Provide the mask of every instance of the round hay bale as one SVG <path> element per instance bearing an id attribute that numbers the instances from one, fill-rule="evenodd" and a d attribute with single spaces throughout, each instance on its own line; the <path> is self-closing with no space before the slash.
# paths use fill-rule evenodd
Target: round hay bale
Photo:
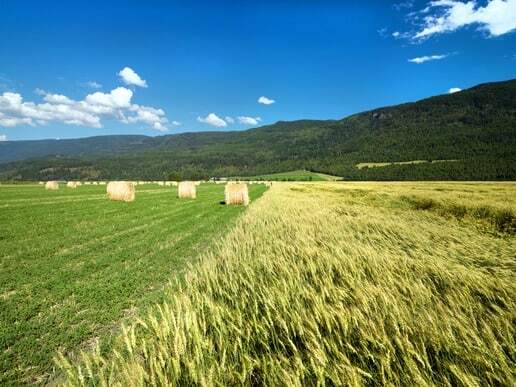
<path id="1" fill-rule="evenodd" d="M 184 182 L 179 182 L 178 187 L 178 196 L 179 198 L 183 198 L 196 199 L 196 186 L 195 182 L 189 181 L 182 181 Z"/>
<path id="2" fill-rule="evenodd" d="M 59 185 L 57 181 L 47 181 L 45 185 L 45 189 L 50 190 L 57 190 L 59 189 Z"/>
<path id="3" fill-rule="evenodd" d="M 131 202 L 135 200 L 135 187 L 132 182 L 124 181 L 114 181 L 108 183 L 106 189 L 108 197 L 111 200 L 123 201 L 127 202 Z"/>
<path id="4" fill-rule="evenodd" d="M 249 196 L 247 184 L 243 183 L 233 183 L 225 185 L 225 205 L 242 205 L 247 206 L 249 203 Z"/>
<path id="5" fill-rule="evenodd" d="M 66 187 L 69 188 L 74 188 L 74 189 L 78 187 L 78 183 L 74 181 L 69 181 L 68 183 L 67 181 Z"/>

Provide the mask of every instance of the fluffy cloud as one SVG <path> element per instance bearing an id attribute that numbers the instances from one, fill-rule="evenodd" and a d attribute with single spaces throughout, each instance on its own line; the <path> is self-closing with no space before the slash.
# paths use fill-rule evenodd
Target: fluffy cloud
<path id="1" fill-rule="evenodd" d="M 32 125 L 32 119 L 28 118 L 14 117 L 8 116 L 0 111 L 0 127 L 14 127 L 18 125 L 29 124 L 27 125 Z M 2 99 L 5 94 L 7 94 L 8 93 L 4 93 L 4 95 L 0 96 L 0 104 L 5 103 L 5 100 Z"/>
<path id="2" fill-rule="evenodd" d="M 448 92 L 450 94 L 456 93 L 462 91 L 462 89 L 457 87 L 453 87 L 449 89 Z"/>
<path id="3" fill-rule="evenodd" d="M 165 125 L 167 123 L 167 119 L 165 117 L 165 113 L 162 109 L 158 109 L 134 104 L 129 107 L 130 111 L 136 113 L 125 118 L 128 123 L 137 123 L 141 122 L 146 124 L 150 126 L 159 131 L 166 131 L 167 129 Z"/>
<path id="4" fill-rule="evenodd" d="M 5 134 L 1 134 L 0 137 L 0 142 L 3 141 L 7 141 L 7 136 Z"/>
<path id="5" fill-rule="evenodd" d="M 133 91 L 123 87 L 119 87 L 114 89 L 109 93 L 96 92 L 92 94 L 87 95 L 85 101 L 93 106 L 98 105 L 105 106 L 111 108 L 126 108 L 130 107 L 131 103 L 131 99 L 133 95 Z"/>
<path id="6" fill-rule="evenodd" d="M 214 113 L 209 113 L 206 117 L 202 118 L 203 117 L 198 117 L 197 119 L 199 122 L 208 124 L 217 127 L 226 127 L 227 125 L 226 121 L 219 117 Z"/>
<path id="7" fill-rule="evenodd" d="M 247 125 L 257 125 L 261 120 L 261 118 L 259 117 L 252 117 L 244 116 L 241 116 L 237 117 L 239 123 Z"/>
<path id="8" fill-rule="evenodd" d="M 0 94 L 0 127 L 12 127 L 20 125 L 44 125 L 50 122 L 58 122 L 73 125 L 79 125 L 100 128 L 102 119 L 113 119 L 123 123 L 131 124 L 140 123 L 145 124 L 159 131 L 166 131 L 168 122 L 165 113 L 162 109 L 140 105 L 132 103 L 133 91 L 125 87 L 118 87 L 107 93 L 98 91 L 87 95 L 83 100 L 78 101 L 61 94 L 54 94 L 38 88 L 34 92 L 43 98 L 43 103 L 25 102 L 19 93 L 7 92 Z M 142 87 L 147 87 L 146 81 L 141 79 L 132 69 L 126 67 L 118 73 L 125 83 Z M 90 80 L 85 86 L 97 89 L 103 86 Z M 172 121 L 173 126 L 181 125 L 176 121 Z"/>
<path id="9" fill-rule="evenodd" d="M 258 103 L 266 105 L 274 104 L 275 102 L 275 100 L 267 98 L 268 97 L 262 96 L 258 98 Z"/>
<path id="10" fill-rule="evenodd" d="M 108 93 L 96 92 L 88 95 L 81 101 L 74 100 L 64 95 L 48 93 L 38 88 L 37 93 L 43 96 L 43 103 L 25 102 L 19 93 L 5 92 L 0 95 L 0 127 L 12 127 L 20 125 L 43 125 L 53 121 L 68 124 L 100 128 L 102 119 L 114 119 L 124 123 L 142 123 L 160 131 L 166 131 L 168 121 L 163 110 L 131 103 L 133 91 L 123 87 L 118 87 Z"/>
<path id="11" fill-rule="evenodd" d="M 231 116 L 227 116 L 224 118 L 227 123 L 232 124 L 235 122 L 234 118 L 230 117 Z"/>
<path id="12" fill-rule="evenodd" d="M 418 32 L 413 36 L 416 39 L 424 39 L 436 34 L 455 31 L 465 26 L 474 24 L 478 24 L 492 36 L 499 36 L 516 29 L 516 0 L 489 0 L 485 6 L 478 6 L 477 1 L 438 0 L 432 2 L 421 12 L 427 14 L 423 19 L 423 24 Z M 428 14 L 435 10 L 436 14 Z"/>
<path id="13" fill-rule="evenodd" d="M 147 87 L 147 82 L 140 77 L 134 70 L 129 67 L 125 67 L 125 68 L 121 70 L 118 74 L 120 76 L 124 83 L 128 85 L 133 85 L 141 87 Z"/>
<path id="14" fill-rule="evenodd" d="M 74 101 L 63 95 L 57 94 L 44 94 L 44 100 L 52 104 L 61 104 L 70 105 L 74 103 Z"/>
<path id="15" fill-rule="evenodd" d="M 440 60 L 445 58 L 448 56 L 446 55 L 430 55 L 432 56 L 428 56 L 416 57 L 408 60 L 409 62 L 417 64 L 421 64 L 430 61 Z"/>

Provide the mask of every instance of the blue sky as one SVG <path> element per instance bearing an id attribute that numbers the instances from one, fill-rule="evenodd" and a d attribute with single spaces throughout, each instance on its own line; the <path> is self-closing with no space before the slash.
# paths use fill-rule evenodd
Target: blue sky
<path id="1" fill-rule="evenodd" d="M 207 130 L 239 130 L 283 120 L 341 118 L 360 111 L 419 99 L 448 92 L 450 88 L 466 88 L 484 82 L 516 78 L 516 0 L 467 1 L 439 0 L 431 4 L 427 1 L 194 1 L 34 1 L 0 0 L 0 140 L 79 137 L 110 134 L 138 134 L 155 135 Z M 257 102 L 262 96 L 275 102 L 267 104 Z"/>

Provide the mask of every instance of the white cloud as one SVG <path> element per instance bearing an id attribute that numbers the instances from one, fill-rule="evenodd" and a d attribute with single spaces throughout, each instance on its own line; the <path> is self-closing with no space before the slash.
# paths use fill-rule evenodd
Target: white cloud
<path id="1" fill-rule="evenodd" d="M 492 36 L 499 36 L 516 29 L 516 0 L 489 0 L 485 6 L 479 6 L 475 0 L 465 2 L 456 0 L 439 0 L 431 2 L 421 13 L 428 13 L 437 8 L 438 12 L 432 15 L 428 15 L 423 18 L 424 22 L 420 29 L 413 37 L 416 39 L 424 39 L 436 34 L 455 31 L 465 26 L 477 24 Z"/>
<path id="2" fill-rule="evenodd" d="M 449 55 L 432 55 L 428 56 L 416 57 L 408 60 L 409 62 L 417 64 L 421 64 L 430 61 L 440 60 L 445 58 Z"/>
<path id="3" fill-rule="evenodd" d="M 165 125 L 168 121 L 165 117 L 165 112 L 161 109 L 157 109 L 150 107 L 142 106 L 134 104 L 129 107 L 130 111 L 135 113 L 135 115 L 131 115 L 127 117 L 124 116 L 123 120 L 127 121 L 129 123 L 135 123 L 142 122 L 147 124 L 155 129 L 159 131 L 166 131 L 167 129 Z"/>
<path id="4" fill-rule="evenodd" d="M 147 82 L 140 77 L 134 70 L 129 67 L 125 67 L 125 68 L 121 70 L 118 74 L 127 85 L 133 85 L 141 87 L 147 87 Z"/>
<path id="5" fill-rule="evenodd" d="M 224 118 L 227 123 L 232 124 L 235 122 L 234 118 L 230 117 L 231 116 L 227 116 Z"/>
<path id="6" fill-rule="evenodd" d="M 237 117 L 239 123 L 247 125 L 257 125 L 261 120 L 261 118 L 259 117 L 252 117 L 244 116 L 241 116 Z"/>
<path id="7" fill-rule="evenodd" d="M 31 125 L 32 123 L 32 119 L 14 117 L 10 117 L 0 112 L 0 127 L 14 127 L 18 125 L 26 124 Z"/>
<path id="8" fill-rule="evenodd" d="M 214 113 L 209 113 L 206 117 L 202 118 L 203 117 L 198 117 L 197 119 L 199 122 L 208 124 L 217 127 L 226 127 L 227 125 L 226 121 L 219 117 Z"/>
<path id="9" fill-rule="evenodd" d="M 177 121 L 172 121 L 170 124 L 174 126 L 180 126 L 181 124 L 181 122 Z"/>
<path id="10" fill-rule="evenodd" d="M 0 134 L 0 142 L 3 141 L 7 141 L 7 136 L 4 134 Z"/>
<path id="11" fill-rule="evenodd" d="M 67 97 L 63 95 L 57 94 L 45 94 L 43 99 L 47 102 L 54 104 L 64 104 L 69 105 L 74 103 L 72 100 Z"/>
<path id="12" fill-rule="evenodd" d="M 113 119 L 128 124 L 143 123 L 159 131 L 166 131 L 168 122 L 164 110 L 132 103 L 133 91 L 123 87 L 118 87 L 108 93 L 96 92 L 88 95 L 81 101 L 74 100 L 64 95 L 48 93 L 38 88 L 37 93 L 43 96 L 43 103 L 25 102 L 20 94 L 9 92 L 0 93 L 0 127 L 12 127 L 20 125 L 44 125 L 50 122 L 58 122 L 68 124 L 101 128 L 101 119 Z"/>
<path id="13" fill-rule="evenodd" d="M 109 93 L 96 92 L 92 94 L 86 95 L 86 102 L 92 105 L 102 105 L 107 107 L 116 108 L 120 108 L 129 107 L 131 103 L 131 99 L 133 95 L 133 91 L 123 87 L 119 87 L 114 89 Z"/>
<path id="14" fill-rule="evenodd" d="M 400 36 L 402 34 L 398 31 L 396 31 L 392 33 L 392 36 L 396 38 Z"/>
<path id="15" fill-rule="evenodd" d="M 274 104 L 275 102 L 275 100 L 267 98 L 268 97 L 262 96 L 258 98 L 258 103 L 266 105 Z"/>
<path id="16" fill-rule="evenodd" d="M 448 92 L 450 94 L 456 93 L 462 91 L 462 89 L 457 87 L 453 87 L 449 89 Z"/>

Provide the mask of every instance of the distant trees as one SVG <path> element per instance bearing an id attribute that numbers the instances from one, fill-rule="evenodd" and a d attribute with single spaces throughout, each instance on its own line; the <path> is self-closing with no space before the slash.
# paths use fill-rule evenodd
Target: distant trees
<path id="1" fill-rule="evenodd" d="M 190 133 L 139 140 L 145 143 L 140 147 L 131 147 L 129 152 L 107 156 L 108 145 L 95 142 L 95 149 L 102 153 L 75 157 L 57 155 L 0 165 L 0 180 L 97 179 L 203 179 L 215 176 L 250 176 L 298 170 L 307 170 L 341 176 L 348 180 L 516 180 L 515 162 L 516 158 L 516 80 L 481 86 L 451 95 L 438 96 L 414 103 L 379 109 L 354 115 L 342 120 L 281 122 L 260 128 L 242 132 Z M 430 163 L 411 165 L 396 165 L 358 170 L 355 165 L 362 162 L 394 162 L 411 160 L 459 160 L 454 162 Z M 77 139 L 69 150 L 81 149 Z"/>

